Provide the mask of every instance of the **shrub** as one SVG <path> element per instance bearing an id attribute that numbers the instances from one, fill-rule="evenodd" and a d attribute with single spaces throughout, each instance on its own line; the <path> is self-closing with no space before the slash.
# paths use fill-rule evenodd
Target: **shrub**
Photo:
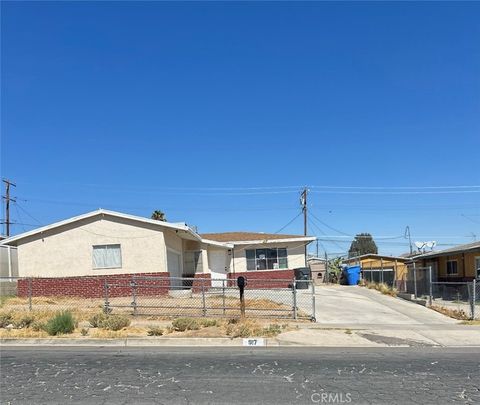
<path id="1" fill-rule="evenodd" d="M 200 322 L 201 326 L 204 327 L 209 327 L 218 326 L 219 323 L 218 322 L 216 319 L 202 319 Z"/>
<path id="2" fill-rule="evenodd" d="M 177 318 L 172 322 L 172 326 L 175 331 L 197 330 L 200 328 L 199 324 L 197 320 L 192 318 Z"/>
<path id="3" fill-rule="evenodd" d="M 61 334 L 65 334 L 72 333 L 75 328 L 75 322 L 72 315 L 70 311 L 58 312 L 53 318 L 52 318 L 47 322 L 44 328 L 49 335 L 53 336 Z"/>
<path id="4" fill-rule="evenodd" d="M 100 327 L 106 329 L 114 331 L 117 331 L 129 326 L 131 322 L 129 318 L 127 316 L 119 315 L 108 315 L 104 321 L 100 323 Z"/>
<path id="5" fill-rule="evenodd" d="M 5 328 L 12 323 L 13 317 L 11 313 L 1 313 L 0 316 L 0 328 Z"/>
<path id="6" fill-rule="evenodd" d="M 267 327 L 263 328 L 262 335 L 268 337 L 272 337 L 277 335 L 281 333 L 282 332 L 282 328 L 280 325 L 276 324 L 271 324 Z"/>
<path id="7" fill-rule="evenodd" d="M 88 328 L 82 328 L 80 332 L 82 336 L 86 336 L 87 335 L 89 331 Z"/>
<path id="8" fill-rule="evenodd" d="M 35 319 L 33 315 L 29 314 L 21 314 L 20 316 L 15 319 L 14 318 L 13 325 L 17 328 L 24 328 L 29 327 L 34 323 Z"/>
<path id="9" fill-rule="evenodd" d="M 34 321 L 31 325 L 31 329 L 34 331 L 40 331 L 45 330 L 45 323 L 38 321 Z"/>
<path id="10" fill-rule="evenodd" d="M 162 336 L 164 332 L 162 328 L 154 326 L 150 326 L 147 332 L 148 337 L 149 336 Z"/>
<path id="11" fill-rule="evenodd" d="M 105 313 L 101 312 L 94 315 L 89 319 L 89 324 L 90 322 L 91 326 L 97 328 L 101 327 L 102 323 L 107 319 L 107 315 Z"/>

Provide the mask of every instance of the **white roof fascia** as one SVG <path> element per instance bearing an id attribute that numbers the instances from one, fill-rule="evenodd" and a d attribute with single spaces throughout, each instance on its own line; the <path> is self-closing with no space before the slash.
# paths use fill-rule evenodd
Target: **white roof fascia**
<path id="1" fill-rule="evenodd" d="M 234 246 L 232 243 L 215 241 L 207 239 L 202 239 L 201 242 L 210 245 L 220 247 L 228 249 L 232 249 Z"/>
<path id="2" fill-rule="evenodd" d="M 201 242 L 201 237 L 190 228 L 188 226 L 169 223 L 136 216 L 102 209 L 100 209 L 64 220 L 26 232 L 20 234 L 0 241 L 0 245 L 7 245 L 18 240 L 41 233 L 85 219 L 99 215 L 107 215 L 119 218 L 128 219 L 135 221 L 159 226 L 176 230 L 181 230 L 189 233 Z"/>
<path id="3" fill-rule="evenodd" d="M 298 237 L 296 238 L 274 239 L 257 240 L 245 241 L 229 241 L 228 243 L 235 245 L 240 245 L 261 244 L 271 244 L 278 243 L 299 242 L 311 242 L 316 240 L 316 237 Z"/>

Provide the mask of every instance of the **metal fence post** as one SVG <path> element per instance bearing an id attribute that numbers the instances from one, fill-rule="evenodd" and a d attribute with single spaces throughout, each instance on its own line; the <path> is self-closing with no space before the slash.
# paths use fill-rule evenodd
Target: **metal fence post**
<path id="1" fill-rule="evenodd" d="M 311 320 L 314 322 L 316 322 L 316 314 L 315 297 L 315 285 L 313 281 L 311 281 L 311 287 L 312 295 L 311 293 L 312 299 L 312 316 Z"/>
<path id="2" fill-rule="evenodd" d="M 130 284 L 132 291 L 132 302 L 131 304 L 133 308 L 133 315 L 136 316 L 137 314 L 137 298 L 136 289 L 137 285 L 135 280 L 132 276 L 132 280 Z"/>
<path id="3" fill-rule="evenodd" d="M 414 283 L 414 296 L 416 300 L 417 298 L 417 285 L 416 270 L 416 266 L 414 261 L 413 266 Z"/>
<path id="4" fill-rule="evenodd" d="M 328 260 L 328 255 L 325 251 L 325 276 L 324 281 L 326 280 L 327 285 L 329 282 L 329 277 Z"/>
<path id="5" fill-rule="evenodd" d="M 475 320 L 476 316 L 476 279 L 474 278 L 472 282 L 472 293 L 470 297 L 471 301 L 471 316 L 472 320 Z"/>
<path id="6" fill-rule="evenodd" d="M 205 318 L 206 314 L 206 305 L 205 288 L 205 280 L 203 277 L 202 282 L 202 293 L 203 311 L 203 315 Z"/>
<path id="7" fill-rule="evenodd" d="M 105 298 L 104 309 L 104 313 L 108 314 L 110 312 L 109 305 L 109 286 L 106 278 L 104 281 L 104 292 Z"/>
<path id="8" fill-rule="evenodd" d="M 225 281 L 227 280 L 222 279 L 222 294 L 223 312 L 224 316 L 226 312 L 226 305 L 225 288 Z"/>
<path id="9" fill-rule="evenodd" d="M 296 281 L 294 277 L 292 285 L 293 301 L 293 318 L 296 319 L 297 319 L 297 305 L 296 286 Z"/>
<path id="10" fill-rule="evenodd" d="M 432 276 L 432 268 L 433 267 L 429 266 L 429 304 L 430 308 L 432 306 L 433 298 L 433 293 Z"/>
<path id="11" fill-rule="evenodd" d="M 31 276 L 28 280 L 28 295 L 29 307 L 29 311 L 32 311 L 32 279 Z"/>

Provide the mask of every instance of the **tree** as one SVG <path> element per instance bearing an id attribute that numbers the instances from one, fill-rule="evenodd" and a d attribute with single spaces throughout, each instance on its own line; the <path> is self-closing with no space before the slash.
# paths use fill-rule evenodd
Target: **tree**
<path id="1" fill-rule="evenodd" d="M 159 210 L 156 210 L 152 213 L 151 218 L 151 219 L 161 221 L 167 221 L 166 216 L 165 218 L 165 213 Z"/>
<path id="2" fill-rule="evenodd" d="M 359 256 L 367 254 L 377 254 L 378 250 L 377 246 L 371 234 L 367 233 L 361 233 L 356 235 L 354 240 L 352 242 L 348 252 L 348 256 L 351 257 Z"/>

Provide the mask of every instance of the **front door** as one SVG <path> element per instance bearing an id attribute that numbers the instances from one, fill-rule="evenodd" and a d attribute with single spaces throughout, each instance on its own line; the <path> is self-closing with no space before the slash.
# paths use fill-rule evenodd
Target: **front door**
<path id="1" fill-rule="evenodd" d="M 223 280 L 227 279 L 227 270 L 226 266 L 227 260 L 227 255 L 225 250 L 209 250 L 208 254 L 210 271 L 211 271 L 211 277 L 212 281 L 211 283 L 212 287 L 222 287 L 224 283 Z"/>
<path id="2" fill-rule="evenodd" d="M 177 277 L 170 280 L 170 285 L 173 287 L 178 287 L 183 285 L 182 280 L 178 279 L 182 276 L 181 270 L 180 259 L 180 254 L 177 253 L 167 248 L 167 266 L 170 277 Z"/>

